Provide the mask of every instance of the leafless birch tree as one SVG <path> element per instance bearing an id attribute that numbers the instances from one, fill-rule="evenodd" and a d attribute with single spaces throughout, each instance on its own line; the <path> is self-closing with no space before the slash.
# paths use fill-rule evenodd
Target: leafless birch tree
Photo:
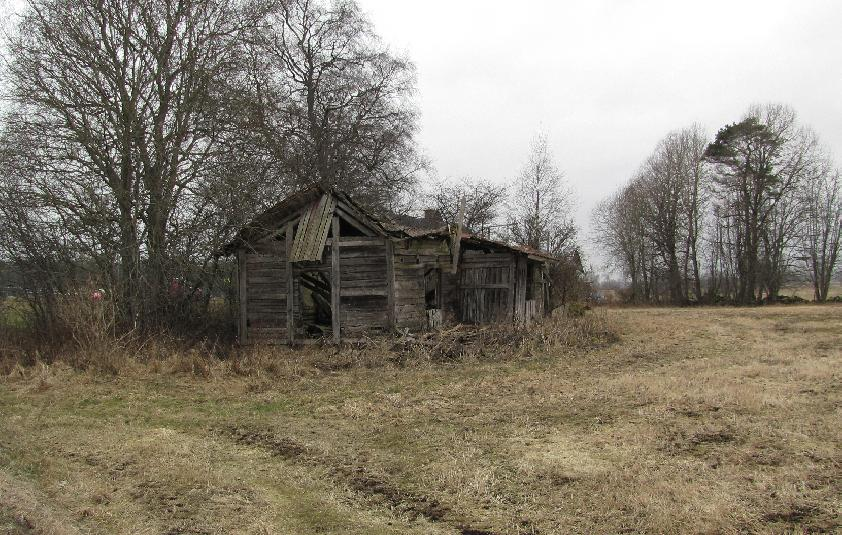
<path id="1" fill-rule="evenodd" d="M 528 160 L 520 174 L 511 193 L 512 197 L 510 202 L 509 229 L 511 239 L 518 243 L 557 254 L 564 254 L 567 248 L 575 246 L 576 229 L 571 214 L 571 194 L 563 180 L 563 174 L 558 168 L 552 156 L 545 135 L 539 135 L 533 143 Z"/>

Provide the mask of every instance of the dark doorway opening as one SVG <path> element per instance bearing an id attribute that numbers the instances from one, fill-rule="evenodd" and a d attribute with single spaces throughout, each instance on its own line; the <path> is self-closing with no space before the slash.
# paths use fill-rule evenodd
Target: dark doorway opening
<path id="1" fill-rule="evenodd" d="M 440 268 L 430 268 L 425 271 L 424 281 L 425 297 L 425 304 L 427 323 L 427 328 L 434 329 L 440 327 L 442 323 L 442 296 L 441 291 L 442 273 Z"/>
<path id="2" fill-rule="evenodd" d="M 299 272 L 297 283 L 300 289 L 298 298 L 299 314 L 303 335 L 308 338 L 317 338 L 328 337 L 332 334 L 331 283 L 328 274 L 320 270 L 309 270 Z"/>

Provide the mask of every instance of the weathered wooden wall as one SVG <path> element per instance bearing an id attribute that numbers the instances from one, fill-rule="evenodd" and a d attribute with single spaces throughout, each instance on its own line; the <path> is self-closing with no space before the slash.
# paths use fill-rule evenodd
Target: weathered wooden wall
<path id="1" fill-rule="evenodd" d="M 295 340 L 307 338 L 305 324 L 312 321 L 313 310 L 301 304 L 301 289 L 298 277 L 301 271 L 318 270 L 330 277 L 332 286 L 338 276 L 338 293 L 334 298 L 339 306 L 338 322 L 342 339 L 351 339 L 396 328 L 418 331 L 428 327 L 428 315 L 425 300 L 425 278 L 439 287 L 435 317 L 446 323 L 459 322 L 481 324 L 500 322 L 530 322 L 544 314 L 541 264 L 519 253 L 496 250 L 463 249 L 457 273 L 451 273 L 451 259 L 446 241 L 440 240 L 410 240 L 393 242 L 384 237 L 350 236 L 327 239 L 321 261 L 291 264 L 286 263 L 286 245 L 284 238 L 265 240 L 247 252 L 242 249 L 240 264 L 244 273 L 241 286 L 245 299 L 241 309 L 245 321 L 241 325 L 246 343 L 285 342 L 289 340 L 288 325 L 292 326 Z M 530 300 L 526 299 L 528 278 L 533 286 Z M 294 291 L 288 303 L 289 288 Z M 528 270 L 533 270 L 531 278 L 527 277 Z M 339 269 L 333 269 L 334 260 Z"/>
<path id="2" fill-rule="evenodd" d="M 395 307 L 396 327 L 413 331 L 426 329 L 427 319 L 425 300 L 425 274 L 429 269 L 440 270 L 443 313 L 442 314 L 444 321 L 448 321 L 446 311 L 451 300 L 455 301 L 455 297 L 448 295 L 448 289 L 453 289 L 452 281 L 453 277 L 449 275 L 451 261 L 446 244 L 439 240 L 409 240 L 396 244 L 394 251 L 395 295 Z"/>
<path id="3" fill-rule="evenodd" d="M 340 293 L 340 322 L 341 336 L 354 338 L 366 334 L 386 331 L 390 327 L 389 300 L 389 289 L 388 248 L 386 239 L 377 237 L 349 237 L 340 239 L 339 255 Z"/>
<path id="4" fill-rule="evenodd" d="M 459 266 L 459 298 L 460 322 L 476 324 L 502 322 L 511 320 L 510 298 L 512 287 L 512 269 L 513 256 L 509 253 L 485 253 L 481 251 L 465 250 Z"/>
<path id="5" fill-rule="evenodd" d="M 287 339 L 287 265 L 283 242 L 270 239 L 256 244 L 253 249 L 239 251 L 242 258 L 240 264 L 241 290 L 240 301 L 242 320 L 240 325 L 241 339 L 249 343 L 259 343 Z"/>

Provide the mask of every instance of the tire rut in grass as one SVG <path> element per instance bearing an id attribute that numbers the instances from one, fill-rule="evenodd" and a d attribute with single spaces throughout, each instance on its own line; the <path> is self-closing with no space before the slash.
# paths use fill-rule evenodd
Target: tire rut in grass
<path id="1" fill-rule="evenodd" d="M 291 438 L 276 435 L 270 432 L 234 426 L 213 430 L 238 444 L 261 448 L 280 458 L 291 462 L 326 467 L 330 475 L 336 482 L 346 484 L 350 489 L 372 501 L 404 513 L 414 520 L 421 518 L 438 523 L 446 523 L 452 525 L 464 535 L 497 535 L 493 531 L 478 527 L 473 527 L 471 523 L 457 517 L 451 509 L 437 500 L 419 493 L 404 489 L 380 476 L 373 474 L 364 466 L 349 460 L 335 458 Z"/>

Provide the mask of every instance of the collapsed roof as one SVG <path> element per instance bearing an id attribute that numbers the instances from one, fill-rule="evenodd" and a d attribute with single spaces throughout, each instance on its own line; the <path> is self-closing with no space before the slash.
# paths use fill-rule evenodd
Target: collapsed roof
<path id="1" fill-rule="evenodd" d="M 354 213 L 344 215 L 360 220 L 376 234 L 404 240 L 419 240 L 423 239 L 450 240 L 455 234 L 455 229 L 446 225 L 431 229 L 412 225 L 418 222 L 417 218 L 405 218 L 410 224 L 401 224 L 392 220 L 377 217 L 364 207 L 353 200 L 348 194 L 336 189 L 315 185 L 290 195 L 255 217 L 252 221 L 239 230 L 235 238 L 223 247 L 220 254 L 226 256 L 233 254 L 237 249 L 264 238 L 278 231 L 302 209 L 308 208 L 302 217 L 302 223 L 309 225 L 320 218 L 320 214 L 340 208 L 325 199 L 333 198 L 340 201 L 346 210 Z M 461 243 L 496 249 L 512 250 L 526 255 L 536 260 L 547 261 L 557 261 L 558 257 L 547 252 L 530 247 L 493 239 L 463 230 L 461 234 Z M 296 250 L 296 257 L 300 255 L 302 260 L 307 259 L 307 244 L 301 244 Z M 327 229 L 315 227 L 310 234 L 325 238 Z"/>

